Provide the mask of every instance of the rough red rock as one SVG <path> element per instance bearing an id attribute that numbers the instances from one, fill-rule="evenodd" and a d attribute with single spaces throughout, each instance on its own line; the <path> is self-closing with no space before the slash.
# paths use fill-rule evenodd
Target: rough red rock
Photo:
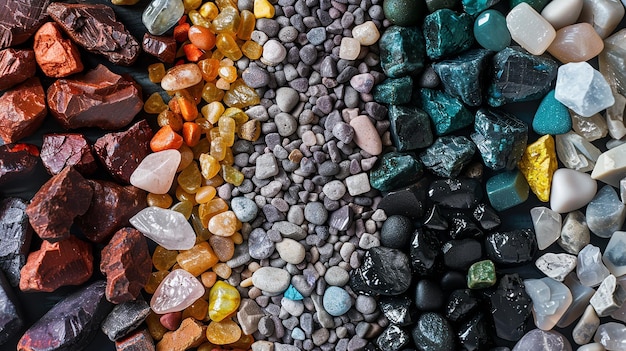
<path id="1" fill-rule="evenodd" d="M 118 230 L 129 225 L 129 219 L 147 206 L 146 199 L 146 192 L 131 185 L 127 186 L 122 186 L 112 182 L 95 180 L 88 180 L 93 189 L 93 194 L 90 207 L 88 211 L 77 219 L 76 223 L 86 237 L 93 242 L 101 243 L 107 241 Z"/>
<path id="2" fill-rule="evenodd" d="M 13 143 L 25 137 L 32 135 L 42 123 L 47 113 L 45 98 L 45 93 L 41 84 L 37 77 L 32 77 L 19 85 L 15 86 L 0 97 L 0 136 L 6 144 Z"/>
<path id="3" fill-rule="evenodd" d="M 113 303 L 118 304 L 136 299 L 147 282 L 151 274 L 152 263 L 146 239 L 143 234 L 133 228 L 123 228 L 116 232 L 108 244 L 102 251 L 102 256 L 100 266 L 100 270 L 107 277 L 106 298 Z"/>
<path id="4" fill-rule="evenodd" d="M 143 329 L 137 330 L 129 335 L 115 342 L 116 350 L 119 351 L 154 351 L 155 347 L 153 339 L 147 329 Z"/>
<path id="5" fill-rule="evenodd" d="M 20 278 L 20 270 L 24 266 L 29 251 L 33 230 L 29 223 L 25 210 L 27 205 L 24 200 L 17 198 L 8 198 L 0 201 L 0 268 L 4 273 L 12 286 L 18 286 Z"/>
<path id="6" fill-rule="evenodd" d="M 34 51 L 29 49 L 19 49 L 7 48 L 9 49 L 0 50 L 0 90 L 5 90 L 22 82 L 34 76 L 36 72 L 36 64 Z"/>
<path id="7" fill-rule="evenodd" d="M 120 129 L 128 125 L 143 107 L 141 88 L 130 76 L 122 76 L 114 73 L 102 65 L 98 65 L 96 68 L 79 77 L 71 79 L 60 79 L 49 86 L 47 100 L 51 113 L 62 126 L 68 129 L 74 129 L 84 127 L 97 127 L 108 130 Z"/>
<path id="8" fill-rule="evenodd" d="M 46 9 L 52 0 L 4 0 L 0 2 L 0 49 L 20 44 L 28 40 L 35 32 L 48 18 Z"/>
<path id="9" fill-rule="evenodd" d="M 88 175 L 92 174 L 97 170 L 98 166 L 89 143 L 85 137 L 81 134 L 63 133 L 65 134 L 50 134 L 44 135 L 42 147 L 40 156 L 45 167 L 51 175 L 57 174 L 67 167 L 72 166 L 79 172 L 84 175 Z"/>
<path id="10" fill-rule="evenodd" d="M 149 54 L 156 57 L 161 61 L 167 63 L 173 63 L 175 59 L 177 50 L 177 45 L 176 41 L 173 37 L 169 36 L 156 36 L 149 33 L 146 33 L 143 38 L 142 45 L 144 51 Z"/>
<path id="11" fill-rule="evenodd" d="M 23 179 L 23 177 L 28 176 L 35 169 L 39 159 L 39 151 L 35 145 L 20 143 L 16 144 L 0 145 L 0 185 L 2 185 Z"/>
<path id="12" fill-rule="evenodd" d="M 90 244 L 81 240 L 74 236 L 70 236 L 69 238 L 53 243 L 44 240 L 40 249 L 29 254 L 27 261 L 21 271 L 21 276 L 19 286 L 20 290 L 25 291 L 32 291 L 51 292 L 63 286 L 74 285 L 79 285 L 87 281 L 91 276 L 93 272 L 93 257 Z"/>
<path id="13" fill-rule="evenodd" d="M 82 215 L 88 210 L 92 198 L 93 190 L 88 181 L 83 178 L 81 174 L 71 167 L 67 167 L 45 183 L 35 195 L 26 209 L 26 212 L 29 217 L 29 221 L 36 233 L 43 239 L 51 241 L 57 241 L 69 237 L 70 233 L 69 230 L 74 220 L 77 216 Z"/>
<path id="14" fill-rule="evenodd" d="M 140 163 L 150 152 L 149 143 L 153 135 L 152 130 L 149 125 L 144 119 L 131 126 L 127 131 L 106 134 L 97 140 L 94 144 L 94 150 L 99 159 L 113 177 L 117 180 L 129 184 L 131 175 Z"/>
<path id="15" fill-rule="evenodd" d="M 37 63 L 45 75 L 56 78 L 65 77 L 77 73 L 82 72 L 83 66 L 78 49 L 69 39 L 64 38 L 59 25 L 53 22 L 47 22 L 35 33 L 34 40 L 34 50 Z"/>
<path id="16" fill-rule="evenodd" d="M 111 63 L 130 66 L 139 58 L 140 46 L 138 42 L 125 27 L 123 23 L 117 21 L 113 9 L 109 6 L 102 4 L 69 4 L 56 2 L 49 5 L 47 9 L 48 14 L 58 23 L 73 40 L 87 50 L 91 52 L 105 56 Z"/>

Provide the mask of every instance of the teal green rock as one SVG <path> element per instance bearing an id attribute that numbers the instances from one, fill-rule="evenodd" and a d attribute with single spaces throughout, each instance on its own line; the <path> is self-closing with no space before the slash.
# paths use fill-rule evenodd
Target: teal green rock
<path id="1" fill-rule="evenodd" d="M 564 134 L 568 132 L 572 129 L 572 121 L 568 109 L 562 103 L 555 99 L 555 91 L 551 90 L 542 100 L 534 116 L 532 123 L 532 128 L 537 134 L 544 135 L 548 134 L 553 135 Z"/>
<path id="2" fill-rule="evenodd" d="M 391 152 L 382 156 L 374 168 L 370 171 L 370 182 L 371 186 L 381 191 L 389 191 L 412 184 L 419 180 L 423 174 L 423 166 L 416 156 L 410 153 Z"/>
<path id="3" fill-rule="evenodd" d="M 401 78 L 389 78 L 379 84 L 374 88 L 373 95 L 375 101 L 381 103 L 392 105 L 400 105 L 409 103 L 411 99 L 413 81 L 411 77 L 403 77 Z"/>
<path id="4" fill-rule="evenodd" d="M 522 173 L 516 170 L 498 174 L 490 178 L 486 184 L 486 189 L 489 200 L 493 208 L 497 211 L 502 211 L 511 208 L 524 202 L 527 200 L 529 193 L 529 186 Z"/>
<path id="5" fill-rule="evenodd" d="M 423 30 L 425 40 L 427 57 L 436 60 L 462 52 L 471 47 L 474 42 L 472 30 L 473 18 L 466 13 L 459 14 L 449 9 L 440 9 L 429 15 L 424 19 Z"/>
<path id="6" fill-rule="evenodd" d="M 495 51 L 500 51 L 510 45 L 511 41 L 511 36 L 506 24 L 506 19 L 503 14 L 496 10 L 491 9 L 481 13 L 474 22 L 473 33 L 476 40 L 484 49 Z"/>
<path id="7" fill-rule="evenodd" d="M 422 32 L 418 27 L 409 27 L 391 26 L 385 30 L 378 42 L 380 50 L 380 60 L 381 66 L 385 74 L 389 77 L 396 78 L 419 72 L 424 68 L 424 62 L 426 54 L 425 44 Z"/>
<path id="8" fill-rule="evenodd" d="M 445 135 L 468 126 L 472 124 L 474 120 L 474 116 L 464 105 L 460 100 L 449 94 L 441 91 L 425 88 L 420 89 L 420 103 L 422 108 L 430 117 L 435 127 L 436 134 L 440 136 Z"/>
<path id="9" fill-rule="evenodd" d="M 490 59 L 494 52 L 483 49 L 475 49 L 466 52 L 455 58 L 434 63 L 432 66 L 439 77 L 443 85 L 446 92 L 451 95 L 460 98 L 467 106 L 478 106 L 482 104 L 484 94 L 483 89 L 484 82 L 488 79 L 488 72 L 490 65 Z"/>
<path id="10" fill-rule="evenodd" d="M 467 276 L 467 284 L 470 289 L 481 289 L 490 287 L 496 284 L 496 274 L 495 267 L 494 263 L 490 260 L 484 260 L 482 261 L 476 262 L 470 266 Z"/>
<path id="11" fill-rule="evenodd" d="M 534 9 L 538 12 L 540 13 L 550 0 L 510 0 L 509 3 L 510 3 L 510 7 L 511 9 L 523 2 L 527 3 Z"/>
<path id="12" fill-rule="evenodd" d="M 469 14 L 473 16 L 481 12 L 498 3 L 501 0 L 462 0 L 462 4 L 465 11 Z"/>
<path id="13" fill-rule="evenodd" d="M 453 9 L 460 8 L 460 4 L 461 4 L 460 0 L 425 0 L 427 9 L 431 13 L 443 8 Z"/>
<path id="14" fill-rule="evenodd" d="M 432 144 L 434 139 L 431 126 L 430 118 L 427 113 L 415 106 L 406 106 L 390 105 L 388 115 L 390 123 L 390 132 L 392 141 L 398 152 L 409 151 L 427 147 Z"/>
<path id="15" fill-rule="evenodd" d="M 476 148 L 472 141 L 463 136 L 445 136 L 437 139 L 434 144 L 427 148 L 424 152 L 420 154 L 420 159 L 426 168 L 436 175 L 445 178 L 456 178 L 461 172 L 466 165 L 470 163 L 476 150 Z"/>
<path id="16" fill-rule="evenodd" d="M 513 115 L 503 111 L 492 109 L 487 109 L 481 108 L 476 112 L 474 126 L 475 133 L 472 133 L 470 136 L 480 152 L 485 165 L 494 170 L 506 169 L 511 170 L 515 168 L 520 160 L 526 148 L 528 137 L 528 126 Z"/>
<path id="17" fill-rule="evenodd" d="M 424 0 L 383 0 L 383 11 L 386 18 L 395 25 L 407 27 L 410 26 L 415 26 L 419 25 L 426 14 L 426 6 Z"/>

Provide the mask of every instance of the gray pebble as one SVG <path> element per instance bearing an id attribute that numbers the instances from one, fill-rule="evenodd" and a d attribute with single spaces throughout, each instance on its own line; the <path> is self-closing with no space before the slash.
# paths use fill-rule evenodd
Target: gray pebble
<path id="1" fill-rule="evenodd" d="M 295 41 L 297 38 L 299 33 L 297 29 L 295 27 L 291 26 L 286 26 L 281 29 L 278 34 L 278 38 L 284 43 L 289 43 Z"/>
<path id="2" fill-rule="evenodd" d="M 285 215 L 281 212 L 274 206 L 270 204 L 267 204 L 262 207 L 262 211 L 266 219 L 269 223 L 279 222 L 285 220 Z"/>
<path id="3" fill-rule="evenodd" d="M 256 158 L 256 165 L 255 174 L 256 178 L 261 179 L 267 179 L 277 175 L 279 172 L 278 164 L 275 156 L 271 153 L 266 153 Z"/>
<path id="4" fill-rule="evenodd" d="M 337 266 L 332 266 L 325 272 L 324 278 L 328 285 L 344 287 L 348 283 L 349 279 L 349 273 L 345 270 Z"/>
<path id="5" fill-rule="evenodd" d="M 305 340 L 306 338 L 305 334 L 303 330 L 297 327 L 296 327 L 292 330 L 291 335 L 291 337 L 295 340 Z"/>
<path id="6" fill-rule="evenodd" d="M 257 66 L 251 66 L 244 70 L 242 74 L 242 78 L 245 83 L 252 88 L 259 88 L 267 86 L 270 80 L 268 72 L 264 69 L 260 68 Z"/>
<path id="7" fill-rule="evenodd" d="M 304 305 L 301 301 L 291 300 L 283 297 L 281 301 L 282 308 L 284 308 L 291 316 L 296 317 L 300 317 L 304 311 Z M 295 321 L 296 326 L 299 322 L 297 318 Z"/>
<path id="8" fill-rule="evenodd" d="M 376 301 L 373 297 L 364 295 L 358 295 L 356 300 L 355 303 L 355 307 L 358 312 L 365 314 L 371 314 L 375 312 L 377 306 L 377 302 Z"/>
<path id="9" fill-rule="evenodd" d="M 311 339 L 316 346 L 319 346 L 327 342 L 329 338 L 330 334 L 329 330 L 325 328 L 321 328 L 313 332 Z"/>
<path id="10" fill-rule="evenodd" d="M 263 316 L 259 321 L 258 325 L 258 329 L 259 333 L 267 337 L 271 336 L 274 334 L 275 328 L 273 320 L 268 316 Z"/>
<path id="11" fill-rule="evenodd" d="M 304 222 L 305 217 L 304 212 L 301 206 L 292 206 L 288 209 L 287 220 L 290 222 L 295 224 L 300 225 Z"/>
<path id="12" fill-rule="evenodd" d="M 319 71 L 322 77 L 333 78 L 337 76 L 337 67 L 335 62 L 331 56 L 326 56 L 322 61 L 320 65 Z"/>
<path id="13" fill-rule="evenodd" d="M 276 103 L 282 112 L 290 112 L 296 105 L 299 101 L 299 95 L 297 91 L 292 88 L 286 87 L 280 87 L 276 92 Z"/>
<path id="14" fill-rule="evenodd" d="M 250 222 L 256 218 L 258 212 L 258 208 L 255 203 L 251 200 L 245 197 L 236 197 L 231 200 L 231 208 L 237 217 L 241 222 Z"/>
<path id="15" fill-rule="evenodd" d="M 255 41 L 256 42 L 260 45 L 264 45 L 267 41 L 269 39 L 268 35 L 264 32 L 260 30 L 256 30 L 252 32 L 251 36 L 251 40 Z"/>
<path id="16" fill-rule="evenodd" d="M 270 37 L 276 37 L 278 34 L 280 27 L 277 21 L 273 19 L 261 18 L 260 18 L 256 20 L 256 28 L 260 31 L 264 32 L 265 33 Z"/>
<path id="17" fill-rule="evenodd" d="M 309 42 L 313 45 L 319 45 L 323 43 L 326 39 L 326 29 L 323 27 L 315 27 L 317 28 L 312 28 L 307 34 L 307 38 Z"/>
<path id="18" fill-rule="evenodd" d="M 329 160 L 324 162 L 319 166 L 318 167 L 318 171 L 319 175 L 324 176 L 332 176 L 338 174 L 340 170 L 339 165 Z"/>
<path id="19" fill-rule="evenodd" d="M 297 124 L 297 120 L 291 115 L 287 113 L 282 112 L 277 115 L 274 120 L 276 124 L 277 130 L 280 136 L 286 137 L 291 135 L 295 133 L 297 129 L 298 125 Z"/>
<path id="20" fill-rule="evenodd" d="M 305 206 L 304 213 L 304 217 L 307 221 L 316 225 L 323 225 L 328 218 L 328 213 L 321 202 L 308 202 Z"/>

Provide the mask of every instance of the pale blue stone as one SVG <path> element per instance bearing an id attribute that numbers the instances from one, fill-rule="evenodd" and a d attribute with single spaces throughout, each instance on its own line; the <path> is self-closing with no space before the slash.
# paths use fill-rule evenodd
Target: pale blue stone
<path id="1" fill-rule="evenodd" d="M 598 236 L 604 238 L 610 238 L 614 232 L 620 230 L 626 218 L 626 206 L 620 200 L 615 190 L 612 186 L 606 185 L 599 190 L 591 201 L 587 206 L 586 213 L 586 218 L 589 229 Z"/>
<path id="2" fill-rule="evenodd" d="M 330 315 L 335 316 L 341 316 L 347 312 L 352 306 L 352 300 L 349 294 L 343 289 L 339 287 L 335 286 L 329 286 L 326 290 L 323 296 L 323 307 Z"/>
<path id="3" fill-rule="evenodd" d="M 292 285 L 290 285 L 284 293 L 284 297 L 291 300 L 298 301 L 303 300 L 304 298 L 302 294 Z"/>

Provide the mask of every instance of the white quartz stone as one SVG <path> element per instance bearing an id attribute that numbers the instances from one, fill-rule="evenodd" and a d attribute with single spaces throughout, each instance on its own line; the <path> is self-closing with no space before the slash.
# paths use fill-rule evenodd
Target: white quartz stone
<path id="1" fill-rule="evenodd" d="M 603 345 L 599 343 L 588 343 L 590 344 L 583 345 L 578 348 L 577 351 L 605 351 L 605 349 Z"/>
<path id="2" fill-rule="evenodd" d="M 623 18 L 625 13 L 624 5 L 618 0 L 584 0 L 583 7 L 579 19 L 580 22 L 586 22 L 592 24 L 597 33 L 601 38 L 605 38 L 611 34 Z"/>
<path id="3" fill-rule="evenodd" d="M 534 207 L 530 212 L 534 226 L 538 247 L 540 250 L 544 250 L 557 240 L 560 236 L 561 225 L 562 219 L 560 214 L 546 207 Z"/>
<path id="4" fill-rule="evenodd" d="M 529 52 L 535 55 L 540 55 L 544 53 L 556 37 L 556 32 L 552 25 L 527 3 L 523 2 L 513 8 L 506 17 L 506 23 L 512 39 Z"/>
<path id="5" fill-rule="evenodd" d="M 561 213 L 571 212 L 584 206 L 590 202 L 595 195 L 597 188 L 596 181 L 591 178 L 589 174 L 565 168 L 560 168 L 554 173 L 551 186 L 550 203 L 550 208 L 554 211 Z"/>
<path id="6" fill-rule="evenodd" d="M 596 235 L 603 238 L 608 238 L 612 236 L 614 232 L 622 228 L 626 215 L 626 207 L 620 200 L 614 188 L 608 185 L 606 185 L 599 190 L 593 200 L 587 205 L 586 214 L 587 223 L 590 230 Z"/>
<path id="7" fill-rule="evenodd" d="M 594 116 L 586 117 L 581 116 L 570 110 L 570 114 L 572 121 L 572 127 L 573 131 L 580 135 L 588 141 L 592 141 L 603 138 L 608 134 L 608 128 L 605 117 L 598 113 L 593 115 Z"/>
<path id="8" fill-rule="evenodd" d="M 564 134 L 556 135 L 555 143 L 558 159 L 568 168 L 583 172 L 591 171 L 595 165 L 595 163 L 602 152 L 591 143 L 583 137 L 571 131 Z"/>
<path id="9" fill-rule="evenodd" d="M 179 151 L 175 150 L 166 150 L 150 154 L 144 158 L 132 174 L 130 178 L 130 183 L 136 187 L 154 194 L 163 194 L 167 193 L 172 185 L 176 172 L 181 160 L 181 155 Z"/>
<path id="10" fill-rule="evenodd" d="M 615 276 L 611 274 L 605 278 L 589 302 L 594 308 L 599 317 L 604 317 L 608 316 L 621 307 L 626 299 L 626 291 L 621 285 L 617 283 Z"/>
<path id="11" fill-rule="evenodd" d="M 603 75 L 586 62 L 573 62 L 560 66 L 558 70 L 555 91 L 555 98 L 560 102 L 578 114 L 585 117 L 589 117 L 613 105 L 615 101 L 610 87 Z"/>
<path id="12" fill-rule="evenodd" d="M 583 8 L 583 0 L 553 0 L 546 5 L 540 14 L 557 30 L 568 25 L 575 24 Z"/>
<path id="13" fill-rule="evenodd" d="M 566 285 L 551 278 L 546 277 L 539 279 L 530 279 L 524 280 L 525 289 L 533 303 L 533 314 L 535 321 L 535 325 L 542 330 L 551 330 L 565 312 L 572 302 L 572 296 Z"/>
<path id="14" fill-rule="evenodd" d="M 198 299 L 204 295 L 205 289 L 198 279 L 183 269 L 175 269 L 166 276 L 157 288 L 150 301 L 150 306 L 153 311 L 158 314 L 162 314 L 181 311 L 190 306 Z"/>
<path id="15" fill-rule="evenodd" d="M 598 159 L 591 175 L 591 178 L 603 181 L 603 182 L 618 188 L 620 180 L 626 177 L 626 157 L 624 157 L 626 150 L 626 144 L 625 144 L 609 150 L 601 154 Z"/>
<path id="16" fill-rule="evenodd" d="M 613 322 L 609 322 L 599 326 L 597 331 L 594 337 L 594 341 L 600 343 L 608 350 L 619 350 L 621 351 L 626 350 L 626 327 L 624 324 Z"/>
<path id="17" fill-rule="evenodd" d="M 351 196 L 357 196 L 369 192 L 371 188 L 367 172 L 363 172 L 358 174 L 350 176 L 345 179 L 346 185 L 348 192 Z"/>
<path id="18" fill-rule="evenodd" d="M 562 253 L 557 254 L 553 253 L 546 253 L 537 259 L 535 262 L 536 267 L 547 276 L 561 282 L 564 280 L 567 275 L 575 269 L 577 261 L 577 257 L 573 255 Z"/>
<path id="19" fill-rule="evenodd" d="M 356 39 L 348 37 L 344 37 L 341 41 L 339 53 L 339 58 L 346 60 L 356 60 L 360 54 L 361 46 L 360 42 Z"/>
<path id="20" fill-rule="evenodd" d="M 601 253 L 599 248 L 591 244 L 589 244 L 579 252 L 576 270 L 577 276 L 581 284 L 592 287 L 599 285 L 604 279 L 610 275 L 609 270 L 604 265 L 601 258 Z"/>
<path id="21" fill-rule="evenodd" d="M 615 103 L 610 107 L 606 111 L 606 122 L 608 131 L 610 135 L 613 139 L 620 139 L 626 136 L 626 127 L 624 123 L 624 110 L 626 107 L 626 97 L 620 94 L 615 93 L 614 95 Z"/>
<path id="22" fill-rule="evenodd" d="M 626 232 L 622 231 L 616 231 L 609 241 L 605 249 L 602 259 L 604 263 L 610 272 L 617 277 L 620 277 L 626 274 Z"/>
<path id="23" fill-rule="evenodd" d="M 168 250 L 186 250 L 190 249 L 194 246 L 196 238 L 195 232 L 183 214 L 179 212 L 167 209 L 163 209 L 158 207 L 147 207 L 139 212 L 129 220 L 132 225 L 146 236 Z"/>
<path id="24" fill-rule="evenodd" d="M 577 344 L 582 345 L 587 344 L 592 338 L 594 334 L 600 323 L 600 320 L 597 315 L 594 308 L 591 306 L 587 306 L 584 313 L 577 324 L 572 331 L 572 335 L 573 339 Z"/>

